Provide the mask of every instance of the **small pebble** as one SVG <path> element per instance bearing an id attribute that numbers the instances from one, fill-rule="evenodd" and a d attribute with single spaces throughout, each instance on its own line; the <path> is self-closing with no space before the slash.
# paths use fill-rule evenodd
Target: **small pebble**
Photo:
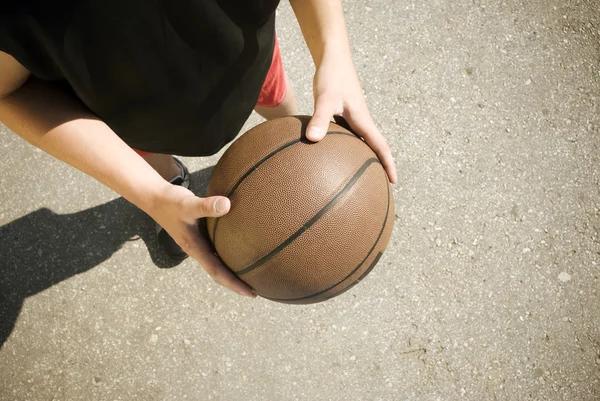
<path id="1" fill-rule="evenodd" d="M 558 276 L 558 279 L 562 282 L 567 282 L 571 280 L 571 275 L 566 272 L 562 271 Z"/>

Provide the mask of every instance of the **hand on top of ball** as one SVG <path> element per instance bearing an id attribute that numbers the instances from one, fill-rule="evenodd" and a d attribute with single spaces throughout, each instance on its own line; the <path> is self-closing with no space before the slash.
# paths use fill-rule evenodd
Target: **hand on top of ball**
<path id="1" fill-rule="evenodd" d="M 349 56 L 341 57 L 326 54 L 317 68 L 313 83 L 314 105 L 314 114 L 307 128 L 306 138 L 316 143 L 324 138 L 330 121 L 333 115 L 340 115 L 344 117 L 354 132 L 365 140 L 378 156 L 387 173 L 390 183 L 397 183 L 397 176 L 395 164 L 388 144 L 375 125 L 369 112 L 356 71 Z"/>

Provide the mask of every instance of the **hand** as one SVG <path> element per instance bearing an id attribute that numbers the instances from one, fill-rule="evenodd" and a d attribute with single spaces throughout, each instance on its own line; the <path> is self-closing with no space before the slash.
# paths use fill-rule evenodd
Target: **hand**
<path id="1" fill-rule="evenodd" d="M 230 202 L 226 197 L 218 196 L 207 198 L 200 198 L 184 187 L 168 184 L 161 193 L 150 215 L 162 228 L 166 230 L 182 249 L 199 263 L 217 283 L 241 295 L 256 297 L 249 287 L 230 271 L 217 256 L 213 253 L 212 248 L 207 239 L 201 235 L 198 226 L 198 220 L 205 217 L 219 217 L 225 215 L 230 210 Z"/>
<path id="2" fill-rule="evenodd" d="M 349 54 L 325 54 L 317 68 L 313 83 L 314 105 L 314 114 L 308 125 L 306 137 L 312 141 L 317 142 L 324 138 L 330 121 L 333 115 L 340 115 L 344 117 L 354 132 L 363 138 L 368 145 L 372 148 L 379 158 L 386 171 L 391 183 L 397 183 L 397 175 L 395 166 L 389 146 L 375 125 L 368 110 L 362 91 L 357 74 L 353 66 Z"/>

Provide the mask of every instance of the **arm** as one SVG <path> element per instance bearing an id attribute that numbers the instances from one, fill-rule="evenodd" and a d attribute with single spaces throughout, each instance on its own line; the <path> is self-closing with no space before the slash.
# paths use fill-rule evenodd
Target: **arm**
<path id="1" fill-rule="evenodd" d="M 291 4 L 316 67 L 314 86 L 315 111 L 307 130 L 307 139 L 318 141 L 324 137 L 328 123 L 334 114 L 341 115 L 345 118 L 356 133 L 363 137 L 369 146 L 376 152 L 385 168 L 392 183 L 397 181 L 396 168 L 388 144 L 377 129 L 368 110 L 357 75 L 352 62 L 350 48 L 344 20 L 341 0 L 289 0 Z"/>
<path id="2" fill-rule="evenodd" d="M 289 0 L 293 9 L 314 62 L 316 66 L 321 65 L 324 56 L 331 57 L 343 57 L 345 62 L 351 62 L 351 56 L 349 43 L 343 13 L 341 0 Z"/>
<path id="3" fill-rule="evenodd" d="M 251 294 L 250 290 L 220 263 L 198 232 L 197 219 L 208 216 L 219 216 L 228 212 L 229 204 L 227 198 L 217 197 L 204 199 L 195 196 L 185 188 L 171 185 L 113 132 L 109 127 L 90 112 L 76 99 L 55 85 L 29 77 L 28 71 L 9 55 L 0 51 L 0 120 L 9 128 L 31 144 L 89 175 L 115 191 L 150 215 L 192 256 L 202 264 L 215 280 L 239 293 Z M 216 204 L 222 198 L 226 204 L 222 210 L 216 211 Z"/>
<path id="4" fill-rule="evenodd" d="M 9 128 L 31 144 L 86 173 L 117 192 L 149 214 L 151 213 L 160 193 L 164 191 L 167 183 L 139 156 L 116 136 L 106 125 L 84 108 L 81 104 L 53 85 L 32 78 L 19 88 L 4 95 L 0 101 L 0 120 Z"/>

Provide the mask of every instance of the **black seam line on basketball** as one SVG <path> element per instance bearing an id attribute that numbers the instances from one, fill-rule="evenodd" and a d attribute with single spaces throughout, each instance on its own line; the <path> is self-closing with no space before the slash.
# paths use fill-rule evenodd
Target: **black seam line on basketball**
<path id="1" fill-rule="evenodd" d="M 369 266 L 361 275 L 360 277 L 340 291 L 333 294 L 330 294 L 324 299 L 327 300 L 340 295 L 346 292 L 352 288 L 368 275 L 372 271 L 379 261 L 383 254 L 383 251 L 378 251 L 374 259 Z"/>
<path id="2" fill-rule="evenodd" d="M 285 144 L 274 150 L 265 156 L 257 162 L 241 177 L 238 180 L 226 196 L 229 198 L 247 177 L 253 172 L 261 165 L 269 159 L 274 156 L 281 151 L 297 143 L 301 142 L 302 138 L 299 138 Z M 356 138 L 360 140 L 357 136 L 351 133 L 335 131 L 332 131 L 327 133 L 330 134 L 350 136 Z M 216 218 L 212 237 L 214 242 L 216 242 L 216 232 L 218 224 L 220 218 Z"/>
<path id="3" fill-rule="evenodd" d="M 342 198 L 364 173 L 369 166 L 374 163 L 379 163 L 378 158 L 370 158 L 360 167 L 352 177 L 340 191 L 320 210 L 298 230 L 274 249 L 266 255 L 251 265 L 235 273 L 239 276 L 246 274 L 267 262 L 267 261 L 280 252 L 309 228 L 338 201 Z"/>
<path id="4" fill-rule="evenodd" d="M 297 298 L 281 299 L 272 298 L 264 297 L 264 298 L 275 301 L 296 301 L 303 300 L 318 296 L 336 287 L 341 284 L 347 279 L 352 276 L 355 272 L 359 270 L 360 268 L 371 255 L 380 240 L 382 235 L 385 230 L 386 224 L 389 216 L 390 206 L 390 187 L 387 181 L 387 176 L 386 174 L 387 196 L 387 208 L 385 217 L 382 224 L 382 227 L 378 236 L 372 247 L 367 254 L 367 256 L 359 263 L 357 267 L 341 280 L 335 284 L 325 289 L 307 296 Z M 354 285 L 359 281 L 363 279 L 374 267 L 378 261 L 380 256 L 377 256 L 373 264 L 367 269 L 367 273 L 363 273 L 359 279 L 350 286 L 350 287 Z"/>
<path id="5" fill-rule="evenodd" d="M 343 293 L 344 293 L 352 288 L 361 281 L 372 271 L 379 261 L 383 254 L 383 252 L 379 251 L 367 269 L 362 273 L 360 277 L 350 284 L 345 288 L 337 293 L 331 294 L 324 300 L 326 300 L 330 299 Z"/>
<path id="6" fill-rule="evenodd" d="M 230 197 L 244 180 L 262 164 L 275 155 L 281 151 L 301 141 L 301 137 L 285 144 L 274 150 L 265 156 L 257 162 L 244 173 L 238 180 L 227 194 L 226 197 Z M 217 217 L 213 230 L 213 242 L 216 242 L 216 234 L 218 223 L 221 219 Z"/>
<path id="7" fill-rule="evenodd" d="M 371 264 L 355 282 L 353 285 L 363 280 L 371 271 L 376 265 L 379 261 L 383 254 L 383 252 L 379 251 Z"/>

